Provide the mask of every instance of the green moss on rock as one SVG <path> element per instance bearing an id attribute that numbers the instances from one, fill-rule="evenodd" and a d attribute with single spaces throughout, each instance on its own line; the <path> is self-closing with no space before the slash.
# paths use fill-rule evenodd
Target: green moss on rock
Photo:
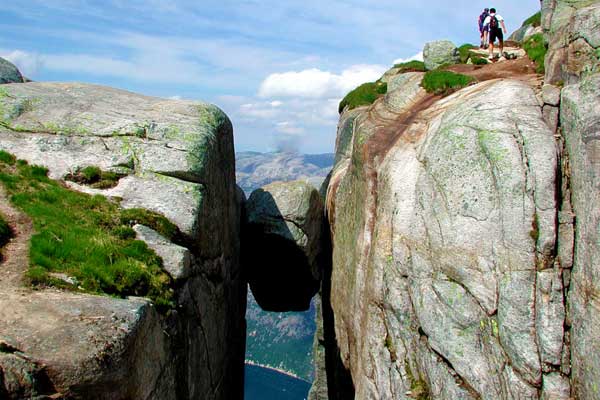
<path id="1" fill-rule="evenodd" d="M 74 173 L 65 176 L 65 180 L 73 181 L 80 184 L 87 185 L 97 189 L 108 189 L 117 186 L 118 181 L 126 174 L 107 171 L 102 171 L 98 166 L 88 166 L 78 170 Z"/>
<path id="2" fill-rule="evenodd" d="M 425 72 L 425 65 L 423 61 L 412 60 L 414 61 L 410 61 L 403 63 L 396 64 L 395 63 L 394 68 L 399 68 L 398 73 L 413 72 Z"/>
<path id="3" fill-rule="evenodd" d="M 475 81 L 475 79 L 469 76 L 455 73 L 450 71 L 434 70 L 426 73 L 421 84 L 424 89 L 429 93 L 446 95 L 469 85 Z"/>
<path id="4" fill-rule="evenodd" d="M 535 62 L 536 66 L 536 72 L 539 74 L 545 74 L 545 66 L 544 62 L 547 51 L 547 46 L 544 39 L 543 34 L 539 33 L 531 36 L 524 41 L 522 46 L 525 51 L 530 59 Z"/>
<path id="5" fill-rule="evenodd" d="M 528 18 L 523 22 L 522 27 L 524 27 L 530 25 L 534 27 L 542 26 L 541 25 L 541 11 L 540 11 Z"/>
<path id="6" fill-rule="evenodd" d="M 458 47 L 458 50 L 460 58 L 460 63 L 465 64 L 466 64 L 471 56 L 472 55 L 471 50 L 476 48 L 478 47 L 471 44 L 463 44 L 462 46 Z"/>
<path id="7" fill-rule="evenodd" d="M 382 95 L 386 94 L 387 90 L 387 83 L 378 81 L 363 84 L 346 95 L 339 105 L 338 113 L 342 113 L 347 106 L 350 110 L 360 106 L 369 105 L 373 103 Z"/>

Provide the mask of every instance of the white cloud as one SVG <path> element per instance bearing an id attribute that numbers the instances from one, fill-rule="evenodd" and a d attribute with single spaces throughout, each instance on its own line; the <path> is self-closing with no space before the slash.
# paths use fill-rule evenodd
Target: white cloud
<path id="1" fill-rule="evenodd" d="M 423 53 L 422 51 L 408 58 L 399 58 L 393 61 L 393 64 L 406 63 L 404 62 L 415 61 L 423 61 Z"/>
<path id="2" fill-rule="evenodd" d="M 360 84 L 378 79 L 388 69 L 380 65 L 355 65 L 337 74 L 315 68 L 305 70 L 297 72 L 293 71 L 270 74 L 261 84 L 257 95 L 262 98 L 275 97 L 325 98 L 341 97 Z"/>
<path id="3" fill-rule="evenodd" d="M 247 103 L 240 105 L 239 110 L 240 114 L 245 117 L 264 119 L 271 120 L 278 116 L 281 112 L 276 108 L 271 106 L 270 103 Z"/>
<path id="4" fill-rule="evenodd" d="M 282 103 L 284 102 L 278 101 L 273 101 L 269 104 L 273 107 L 279 107 L 284 104 Z"/>
<path id="5" fill-rule="evenodd" d="M 304 129 L 295 125 L 295 123 L 288 121 L 283 121 L 285 122 L 280 122 L 275 125 L 275 129 L 279 132 L 289 135 L 302 135 L 305 131 Z"/>
<path id="6" fill-rule="evenodd" d="M 43 57 L 38 54 L 26 52 L 21 50 L 14 50 L 9 52 L 1 51 L 0 56 L 8 60 L 17 66 L 21 73 L 27 77 L 34 76 L 42 67 L 44 63 Z"/>

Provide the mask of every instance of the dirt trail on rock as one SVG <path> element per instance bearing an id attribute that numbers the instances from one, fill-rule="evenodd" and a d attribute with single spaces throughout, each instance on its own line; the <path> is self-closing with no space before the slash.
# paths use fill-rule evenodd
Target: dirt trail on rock
<path id="1" fill-rule="evenodd" d="M 445 68 L 445 70 L 470 76 L 476 79 L 478 83 L 496 79 L 509 79 L 521 81 L 529 85 L 537 91 L 541 90 L 543 76 L 536 73 L 536 64 L 525 55 L 513 60 L 498 61 L 484 65 L 457 64 Z M 437 103 L 443 97 L 430 94 L 416 103 L 410 110 L 399 114 L 394 120 L 381 121 L 380 127 L 368 140 L 363 150 L 366 154 L 366 159 L 372 164 L 376 159 L 383 160 L 388 151 L 393 147 L 399 138 L 403 135 L 407 128 L 417 120 L 421 114 Z M 504 50 L 513 53 L 523 50 L 515 47 L 509 47 Z M 487 51 L 475 50 L 480 55 L 486 54 Z"/>
<path id="2" fill-rule="evenodd" d="M 512 79 L 521 81 L 529 84 L 532 86 L 538 86 L 542 80 L 542 76 L 538 75 L 535 70 L 535 65 L 527 56 L 516 60 L 499 61 L 487 65 L 479 66 L 475 65 L 459 64 L 448 67 L 446 70 L 471 76 L 481 82 L 494 79 Z"/>
<path id="3" fill-rule="evenodd" d="M 390 114 L 396 114 L 393 118 L 381 115 L 378 108 L 384 100 L 379 100 L 367 111 L 368 117 L 377 128 L 374 132 L 365 142 L 360 150 L 365 163 L 363 171 L 367 186 L 367 195 L 372 200 L 366 200 L 364 204 L 370 204 L 365 213 L 365 226 L 368 232 L 366 236 L 373 237 L 377 216 L 377 201 L 379 185 L 379 167 L 390 150 L 401 140 L 414 141 L 427 132 L 428 121 L 432 119 L 435 113 L 430 112 L 443 97 L 438 95 L 424 93 L 417 97 L 411 107 L 397 113 L 387 109 Z M 481 83 L 487 81 L 508 79 L 521 81 L 529 85 L 537 92 L 541 90 L 543 76 L 536 73 L 536 65 L 527 57 L 522 49 L 513 46 L 503 49 L 508 52 L 517 55 L 517 59 L 498 61 L 484 65 L 459 64 L 450 66 L 444 69 L 476 78 L 476 83 Z M 334 198 L 341 180 L 342 176 L 333 177 L 331 182 L 332 190 L 328 195 Z M 369 259 L 369 252 L 370 246 L 365 246 L 362 256 L 363 263 Z M 331 201 L 328 205 L 329 213 L 335 210 L 335 202 Z M 474 50 L 480 56 L 487 56 L 487 51 Z"/>
<path id="4" fill-rule="evenodd" d="M 12 290 L 21 286 L 24 291 L 23 278 L 29 264 L 29 244 L 34 231 L 33 225 L 31 219 L 22 212 L 16 209 L 11 205 L 4 188 L 0 187 L 0 212 L 5 218 L 12 230 L 14 236 L 6 246 L 2 249 L 2 261 L 0 264 L 0 292 L 9 288 Z"/>

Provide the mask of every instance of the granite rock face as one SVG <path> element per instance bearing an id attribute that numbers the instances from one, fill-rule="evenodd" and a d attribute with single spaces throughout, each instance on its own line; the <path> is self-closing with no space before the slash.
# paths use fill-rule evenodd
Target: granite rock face
<path id="1" fill-rule="evenodd" d="M 573 394 L 575 398 L 587 399 L 598 398 L 600 394 L 600 315 L 600 267 L 598 261 L 600 254 L 598 225 L 600 221 L 600 211 L 598 207 L 600 196 L 599 186 L 600 178 L 599 128 L 600 120 L 600 73 L 585 78 L 578 84 L 565 87 L 562 92 L 561 115 L 561 123 L 570 165 L 570 181 L 572 193 L 573 210 L 576 218 L 575 253 L 569 301 L 570 308 L 572 371 Z"/>
<path id="2" fill-rule="evenodd" d="M 46 166 L 52 178 L 59 179 L 88 165 L 125 174 L 114 188 L 101 190 L 69 182 L 72 188 L 117 199 L 124 208 L 141 207 L 161 213 L 175 223 L 183 234 L 182 243 L 175 245 L 144 227 L 138 227 L 137 234 L 165 258 L 167 270 L 176 281 L 177 307 L 167 314 L 156 313 L 147 301 L 138 299 L 120 300 L 62 293 L 51 290 L 31 293 L 24 289 L 25 296 L 3 297 L 3 313 L 24 298 L 34 303 L 46 304 L 51 298 L 52 304 L 38 311 L 40 321 L 46 314 L 49 320 L 62 322 L 47 325 L 54 335 L 27 335 L 27 320 L 4 324 L 5 318 L 0 318 L 0 338 L 18 350 L 7 355 L 2 352 L 0 362 L 4 383 L 26 381 L 15 363 L 25 360 L 47 371 L 44 387 L 65 395 L 93 399 L 233 399 L 242 397 L 245 324 L 246 285 L 239 267 L 240 205 L 236 200 L 232 127 L 226 115 L 213 105 L 195 102 L 165 100 L 94 85 L 49 83 L 4 84 L 0 96 L 0 148 L 34 164 Z M 93 343 L 73 344 L 69 341 L 87 335 Z M 46 352 L 48 348 L 64 349 L 63 353 Z M 101 363 L 106 352 L 109 363 Z"/>
<path id="3" fill-rule="evenodd" d="M 536 34 L 544 32 L 540 26 L 526 25 L 521 27 L 511 34 L 508 40 L 519 42 L 522 42 L 528 38 Z"/>
<path id="4" fill-rule="evenodd" d="M 323 251 L 322 241 L 324 214 L 322 201 L 318 191 L 314 187 L 303 181 L 272 183 L 254 191 L 251 195 L 246 205 L 247 224 L 243 238 L 244 254 L 243 261 L 252 291 L 259 305 L 264 309 L 270 311 L 300 311 L 308 309 L 311 300 L 318 290 L 321 277 Z"/>
<path id="5" fill-rule="evenodd" d="M 451 41 L 445 40 L 437 41 L 426 43 L 423 52 L 424 63 L 427 70 L 433 70 L 445 64 L 454 64 L 460 62 L 460 56 L 457 48 Z"/>
<path id="6" fill-rule="evenodd" d="M 331 301 L 335 317 L 335 332 L 342 361 L 351 372 L 357 398 L 413 398 L 427 394 L 433 399 L 539 399 L 544 385 L 547 393 L 564 393 L 564 380 L 556 379 L 563 361 L 565 313 L 563 269 L 557 259 L 557 199 L 558 154 L 552 131 L 545 122 L 535 92 L 525 83 L 509 80 L 489 81 L 467 88 L 439 101 L 419 88 L 422 73 L 397 76 L 398 86 L 390 81 L 387 97 L 348 116 L 342 115 L 337 142 L 349 143 L 341 149 L 329 184 L 326 203 L 333 239 L 333 261 Z M 494 110 L 486 106 L 491 92 L 499 101 Z"/>
<path id="7" fill-rule="evenodd" d="M 554 84 L 561 82 L 568 84 L 575 83 L 584 76 L 600 70 L 600 3 L 596 0 L 544 0 L 542 8 L 542 24 L 549 46 L 545 61 L 546 69 L 546 83 Z"/>
<path id="8" fill-rule="evenodd" d="M 15 65 L 10 62 L 4 58 L 0 57 L 0 84 L 13 83 L 23 83 L 24 81 L 23 77 L 20 72 Z"/>

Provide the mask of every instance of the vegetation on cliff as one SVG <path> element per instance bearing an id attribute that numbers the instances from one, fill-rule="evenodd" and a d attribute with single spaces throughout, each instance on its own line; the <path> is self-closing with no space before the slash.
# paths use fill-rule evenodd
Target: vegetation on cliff
<path id="1" fill-rule="evenodd" d="M 422 82 L 422 87 L 429 93 L 446 95 L 467 86 L 476 80 L 469 76 L 448 71 L 438 70 L 426 72 Z"/>
<path id="2" fill-rule="evenodd" d="M 88 292 L 118 296 L 146 296 L 160 306 L 172 306 L 171 278 L 162 270 L 162 261 L 144 242 L 137 240 L 129 224 L 140 219 L 155 226 L 170 226 L 164 217 L 145 210 L 143 214 L 136 210 L 122 210 L 114 203 L 101 196 L 93 196 L 69 190 L 57 182 L 48 178 L 46 168 L 28 164 L 3 151 L 0 151 L 0 181 L 4 186 L 13 204 L 25 212 L 32 220 L 37 233 L 32 238 L 30 246 L 30 267 L 27 275 L 32 285 L 49 285 Z M 69 279 L 62 279 L 56 274 L 65 274 Z"/>
<path id="3" fill-rule="evenodd" d="M 93 166 L 89 166 L 78 170 L 74 173 L 66 176 L 65 179 L 90 186 L 93 188 L 104 189 L 115 187 L 118 183 L 119 179 L 125 175 L 108 171 L 102 171 L 99 167 Z"/>
<path id="4" fill-rule="evenodd" d="M 544 39 L 543 34 L 539 33 L 531 36 L 524 41 L 522 45 L 523 48 L 526 52 L 529 58 L 536 63 L 536 72 L 540 74 L 545 74 L 545 66 L 544 62 L 547 51 L 547 46 Z"/>
<path id="5" fill-rule="evenodd" d="M 366 83 L 361 85 L 346 95 L 339 105 L 339 114 L 347 107 L 353 109 L 365 105 L 370 105 L 382 95 L 384 95 L 387 91 L 387 83 L 377 80 L 379 81 Z"/>
<path id="6" fill-rule="evenodd" d="M 398 73 L 411 72 L 425 72 L 425 66 L 423 61 L 422 61 L 412 60 L 414 61 L 410 61 L 402 63 L 395 64 L 394 67 L 399 69 Z"/>
<path id="7" fill-rule="evenodd" d="M 541 25 L 541 11 L 540 11 L 528 18 L 523 22 L 522 27 L 524 27 L 530 25 L 534 27 L 537 27 Z"/>
<path id="8" fill-rule="evenodd" d="M 478 47 L 471 44 L 463 44 L 462 46 L 458 47 L 458 51 L 460 56 L 460 63 L 465 64 L 468 62 L 469 58 L 471 58 L 472 54 L 471 50 L 476 48 Z"/>

